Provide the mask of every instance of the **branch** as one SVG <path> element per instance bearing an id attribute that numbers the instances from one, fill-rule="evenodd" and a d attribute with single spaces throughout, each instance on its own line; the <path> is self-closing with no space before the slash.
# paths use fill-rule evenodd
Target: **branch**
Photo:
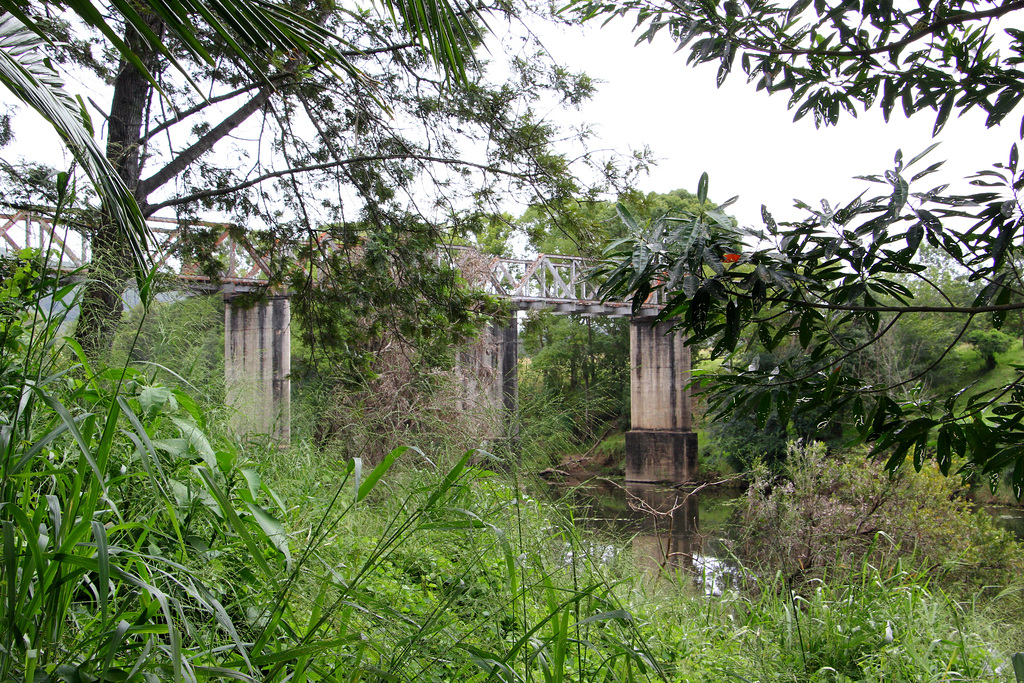
<path id="1" fill-rule="evenodd" d="M 908 379 L 890 386 L 886 389 L 894 389 L 908 384 L 919 379 L 936 368 L 957 345 L 966 333 L 972 321 L 974 316 L 970 316 L 954 339 L 949 343 L 944 351 L 931 363 L 925 368 Z M 868 391 L 867 393 L 877 393 L 879 392 Z"/>
<path id="2" fill-rule="evenodd" d="M 767 303 L 814 309 L 860 313 L 944 313 L 974 315 L 986 313 L 1015 311 L 1024 310 L 1024 302 L 997 305 L 975 306 L 945 306 L 923 305 L 915 306 L 911 305 L 895 306 L 866 306 L 831 304 L 820 302 L 813 302 L 802 299 L 777 298 L 764 301 Z M 743 293 L 731 292 L 734 297 L 753 300 L 753 296 Z"/>
<path id="3" fill-rule="evenodd" d="M 204 110 L 210 106 L 233 98 L 261 87 L 266 84 L 258 83 L 252 83 L 227 93 L 206 99 L 191 108 L 177 113 L 174 117 L 163 122 L 151 130 L 146 137 L 147 140 L 174 125 Z M 387 52 L 396 52 L 407 49 L 419 47 L 415 42 L 408 42 L 388 46 L 363 50 L 340 51 L 344 57 L 370 56 Z M 271 75 L 268 79 L 272 84 L 294 75 L 290 72 L 284 71 Z"/>
<path id="4" fill-rule="evenodd" d="M 889 52 L 896 52 L 921 39 L 938 32 L 952 25 L 989 18 L 997 18 L 1024 8 L 1024 0 L 1017 0 L 988 10 L 973 12 L 964 12 L 944 18 L 909 34 L 898 42 L 855 50 L 827 50 L 821 51 L 810 48 L 781 48 L 773 49 L 760 46 L 729 32 L 727 28 L 722 27 L 726 37 L 748 50 L 774 56 L 782 55 L 849 58 L 861 58 Z"/>
<path id="5" fill-rule="evenodd" d="M 365 162 L 396 160 L 413 160 L 474 168 L 487 172 L 492 172 L 515 178 L 524 178 L 523 174 L 516 173 L 496 167 L 458 159 L 408 153 L 369 155 L 353 157 L 348 159 L 286 169 L 280 171 L 270 172 L 231 187 L 206 190 L 147 206 L 145 213 L 148 216 L 163 208 L 180 205 L 199 200 L 226 195 L 258 184 L 264 181 L 285 176 L 330 169 Z"/>
<path id="6" fill-rule="evenodd" d="M 264 86 L 259 83 L 252 83 L 227 93 L 206 99 L 191 108 L 177 113 L 174 117 L 163 122 L 156 126 L 145 136 L 145 140 L 149 140 L 154 136 L 193 115 L 202 111 L 210 106 L 233 98 Z M 272 82 L 290 75 L 281 73 L 270 78 Z"/>
<path id="7" fill-rule="evenodd" d="M 842 305 L 819 303 L 809 303 L 805 301 L 781 299 L 777 301 L 784 304 L 805 305 L 819 309 L 840 311 L 857 312 L 926 313 L 944 313 L 974 315 L 993 312 L 1024 310 L 1024 302 L 999 305 L 973 306 L 865 306 Z"/>
<path id="8" fill-rule="evenodd" d="M 193 145 L 179 153 L 163 168 L 145 180 L 140 181 L 137 195 L 144 198 L 184 171 L 196 160 L 211 149 L 219 141 L 266 104 L 275 91 L 269 86 L 263 86 L 257 94 L 219 124 L 197 140 Z M 147 215 L 151 215 L 152 211 L 146 210 Z"/>

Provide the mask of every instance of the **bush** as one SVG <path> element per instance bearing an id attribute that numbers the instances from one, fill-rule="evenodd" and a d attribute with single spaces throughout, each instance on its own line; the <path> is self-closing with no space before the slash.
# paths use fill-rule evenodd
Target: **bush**
<path id="1" fill-rule="evenodd" d="M 763 466 L 756 469 L 748 493 L 742 554 L 756 565 L 781 570 L 785 576 L 806 580 L 823 574 L 827 567 L 840 570 L 868 561 L 880 567 L 899 558 L 910 558 L 947 583 L 962 581 L 968 586 L 1003 584 L 1019 576 L 1024 564 L 1024 552 L 1008 533 L 996 528 L 989 516 L 974 513 L 971 506 L 954 495 L 952 482 L 928 465 L 918 472 L 904 468 L 891 477 L 879 463 L 867 459 L 863 450 L 829 456 L 821 443 L 790 442 L 784 476 L 774 475 Z"/>
<path id="2" fill-rule="evenodd" d="M 1013 341 L 1012 337 L 998 330 L 992 329 L 984 330 L 974 329 L 967 336 L 968 340 L 985 360 L 985 366 L 988 371 L 995 368 L 997 363 L 995 353 L 1002 353 L 1009 349 Z"/>

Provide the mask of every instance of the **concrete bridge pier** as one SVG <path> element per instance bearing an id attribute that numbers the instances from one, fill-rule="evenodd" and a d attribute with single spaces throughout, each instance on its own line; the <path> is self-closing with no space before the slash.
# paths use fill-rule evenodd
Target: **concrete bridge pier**
<path id="1" fill-rule="evenodd" d="M 496 318 L 481 333 L 477 341 L 459 354 L 458 371 L 467 399 L 462 410 L 481 410 L 484 417 L 498 432 L 491 435 L 496 438 L 513 438 L 517 436 L 515 417 L 518 405 L 518 320 L 514 315 Z"/>
<path id="2" fill-rule="evenodd" d="M 290 337 L 290 305 L 289 296 L 272 296 L 257 304 L 236 305 L 232 297 L 225 296 L 225 376 L 227 405 L 235 411 L 231 423 L 232 429 L 240 436 L 251 433 L 267 434 L 281 446 L 290 445 Z"/>
<path id="3" fill-rule="evenodd" d="M 632 318 L 630 328 L 631 387 L 631 429 L 626 435 L 625 477 L 627 481 L 676 484 L 694 480 L 697 470 L 697 436 L 691 429 L 690 393 L 687 384 L 690 378 L 690 351 L 680 333 L 669 333 L 672 321 L 653 324 L 650 318 Z"/>
<path id="4" fill-rule="evenodd" d="M 500 395 L 500 404 L 505 414 L 509 420 L 513 420 L 518 408 L 518 349 L 519 341 L 517 316 L 513 315 L 509 317 L 496 320 L 491 327 L 491 334 L 496 343 L 496 350 L 497 361 L 496 366 L 499 386 L 496 396 L 496 400 Z M 508 433 L 510 437 L 516 435 Z"/>

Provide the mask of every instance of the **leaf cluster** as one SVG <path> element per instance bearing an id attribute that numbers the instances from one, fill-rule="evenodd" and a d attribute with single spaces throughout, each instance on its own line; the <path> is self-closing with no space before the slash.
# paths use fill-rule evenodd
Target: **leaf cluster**
<path id="1" fill-rule="evenodd" d="M 842 207 L 799 205 L 808 217 L 798 222 L 780 223 L 763 207 L 764 228 L 735 230 L 724 221 L 691 220 L 667 235 L 664 222 L 637 225 L 633 235 L 610 247 L 606 296 L 629 296 L 637 308 L 657 293 L 664 305 L 660 319 L 676 320 L 692 343 L 710 347 L 712 357 L 734 358 L 741 350 L 783 351 L 769 367 L 734 367 L 716 375 L 706 392 L 712 411 L 724 416 L 751 413 L 762 427 L 773 414 L 785 425 L 799 405 L 812 400 L 827 417 L 844 417 L 859 439 L 874 443 L 874 453 L 886 453 L 888 468 L 897 469 L 911 453 L 915 467 L 934 457 L 943 473 L 949 473 L 955 458 L 966 458 L 962 473 L 996 477 L 1009 466 L 1019 496 L 1024 484 L 1024 391 L 1018 378 L 999 389 L 971 392 L 969 387 L 939 401 L 897 391 L 919 381 L 928 368 L 898 382 L 868 380 L 856 370 L 858 355 L 890 334 L 901 317 L 917 313 L 951 314 L 959 319 L 959 330 L 929 366 L 941 361 L 964 336 L 974 318 L 987 318 L 995 331 L 1003 326 L 1007 313 L 1024 308 L 1020 270 L 1022 220 L 1016 197 L 1024 184 L 1015 146 L 1008 161 L 975 177 L 979 192 L 964 195 L 948 192 L 944 186 L 918 191 L 916 186 L 942 165 L 935 162 L 918 171 L 925 154 L 906 160 L 897 152 L 892 170 L 863 179 L 887 190 L 876 196 L 864 194 Z M 925 244 L 942 255 L 966 281 L 978 285 L 972 302 L 955 303 L 929 279 L 917 257 Z M 929 289 L 939 302 L 917 296 Z"/>
<path id="2" fill-rule="evenodd" d="M 1012 27 L 1015 14 L 1024 8 L 1020 2 L 958 0 L 935 2 L 924 0 L 903 5 L 885 0 L 800 0 L 788 5 L 764 0 L 671 0 L 573 0 L 563 9 L 582 19 L 629 17 L 635 22 L 638 43 L 653 40 L 662 30 L 687 53 L 688 64 L 718 64 L 717 82 L 720 86 L 737 67 L 758 90 L 787 93 L 797 120 L 811 113 L 817 125 L 836 125 L 843 111 L 855 117 L 859 111 L 878 106 L 887 120 L 898 103 L 907 117 L 927 109 L 935 113 L 935 133 L 941 130 L 951 114 L 976 107 L 987 113 L 987 126 L 1001 122 L 1024 97 L 1023 74 L 1018 68 L 1024 54 L 1024 32 Z"/>

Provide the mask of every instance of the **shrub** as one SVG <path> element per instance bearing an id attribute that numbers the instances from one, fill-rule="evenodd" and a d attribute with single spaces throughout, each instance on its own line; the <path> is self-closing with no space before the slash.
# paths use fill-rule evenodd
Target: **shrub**
<path id="1" fill-rule="evenodd" d="M 785 576 L 805 579 L 821 575 L 826 567 L 851 568 L 866 560 L 880 567 L 898 558 L 912 558 L 932 574 L 950 582 L 961 579 L 967 585 L 1004 584 L 1024 567 L 1024 552 L 1008 533 L 996 528 L 989 516 L 974 514 L 972 507 L 955 496 L 952 482 L 927 465 L 919 473 L 905 468 L 890 477 L 878 463 L 867 459 L 861 450 L 829 456 L 821 443 L 790 443 L 784 475 L 773 475 L 763 466 L 757 467 L 749 490 L 744 520 L 746 531 L 742 552 L 749 561 L 781 570 Z"/>

